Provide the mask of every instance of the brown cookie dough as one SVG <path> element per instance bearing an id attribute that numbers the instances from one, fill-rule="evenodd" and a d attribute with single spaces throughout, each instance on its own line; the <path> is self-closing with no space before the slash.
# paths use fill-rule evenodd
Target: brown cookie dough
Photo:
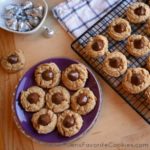
<path id="1" fill-rule="evenodd" d="M 46 134 L 51 132 L 55 129 L 57 122 L 57 115 L 52 112 L 52 111 L 45 108 L 43 108 L 38 112 L 34 113 L 31 120 L 32 122 L 32 124 L 36 131 L 40 134 Z"/>
<path id="2" fill-rule="evenodd" d="M 35 80 L 38 86 L 42 87 L 43 88 L 51 88 L 57 86 L 59 84 L 61 76 L 61 72 L 58 67 L 55 63 L 44 63 L 46 64 L 42 64 L 37 67 L 35 71 Z"/>
<path id="3" fill-rule="evenodd" d="M 45 102 L 45 94 L 44 90 L 39 87 L 35 86 L 33 86 L 29 88 L 25 91 L 22 91 L 21 94 L 20 101 L 22 105 L 22 106 L 26 111 L 30 112 L 34 112 L 38 111 L 44 106 Z"/>
<path id="4" fill-rule="evenodd" d="M 149 87 L 145 90 L 144 95 L 146 99 L 146 103 L 147 101 L 150 105 L 150 87 Z"/>
<path id="5" fill-rule="evenodd" d="M 98 35 L 96 36 L 91 38 L 88 43 L 86 47 L 86 51 L 89 56 L 92 57 L 96 57 L 103 56 L 108 50 L 108 41 L 106 37 L 102 35 Z"/>
<path id="6" fill-rule="evenodd" d="M 62 136 L 70 137 L 78 133 L 80 130 L 83 124 L 83 122 L 82 118 L 79 114 L 74 112 L 70 110 L 67 110 L 62 113 L 58 115 L 57 128 L 59 132 Z"/>
<path id="7" fill-rule="evenodd" d="M 127 69 L 127 60 L 125 54 L 124 56 L 121 52 L 115 51 L 111 53 L 108 53 L 102 65 L 102 68 L 104 72 L 110 76 L 114 77 L 118 77 L 125 73 Z"/>
<path id="8" fill-rule="evenodd" d="M 97 99 L 92 91 L 88 88 L 82 88 L 80 89 L 75 93 L 71 96 L 71 106 L 72 110 L 80 114 L 81 115 L 85 115 L 87 114 L 93 110 L 96 104 L 96 101 Z"/>
<path id="9" fill-rule="evenodd" d="M 136 57 L 140 57 L 146 55 L 150 50 L 150 44 L 149 40 L 146 36 L 138 35 L 134 35 L 136 34 L 132 35 L 128 38 L 127 43 L 127 49 L 128 53 L 129 53 L 134 56 Z"/>
<path id="10" fill-rule="evenodd" d="M 128 7 L 126 14 L 128 19 L 131 23 L 136 23 L 134 24 L 139 23 L 145 22 L 149 17 L 150 15 L 150 9 L 148 5 L 144 3 L 140 2 L 137 2 L 133 4 Z"/>
<path id="11" fill-rule="evenodd" d="M 71 65 L 64 70 L 62 74 L 62 81 L 63 83 L 68 89 L 73 90 L 77 90 L 83 87 L 84 87 L 85 84 L 88 77 L 88 72 L 85 66 L 81 64 L 73 64 Z"/>
<path id="12" fill-rule="evenodd" d="M 49 90 L 49 91 L 46 95 L 46 103 L 47 107 L 53 111 L 53 112 L 58 113 L 63 111 L 69 108 L 70 106 L 70 94 L 67 89 L 61 86 L 56 86 L 58 87 L 55 87 Z"/>
<path id="13" fill-rule="evenodd" d="M 146 63 L 146 68 L 149 72 L 150 70 L 150 56 L 148 56 Z"/>
<path id="14" fill-rule="evenodd" d="M 126 39 L 129 35 L 130 37 L 131 32 L 131 28 L 129 22 L 126 20 L 122 18 L 117 18 L 115 19 L 114 19 L 111 23 L 108 28 L 108 33 L 114 40 L 119 41 Z"/>
<path id="15" fill-rule="evenodd" d="M 23 69 L 23 68 L 25 64 L 25 58 L 23 52 L 21 50 L 17 50 L 13 52 L 10 52 L 8 55 L 4 56 L 1 60 L 1 65 L 3 69 L 10 73 L 13 73 L 18 71 L 22 69 Z"/>
<path id="16" fill-rule="evenodd" d="M 150 84 L 150 77 L 149 73 L 146 69 L 142 68 L 131 68 L 129 69 L 128 69 L 126 74 L 122 82 L 122 85 L 124 89 L 130 93 L 135 94 L 137 94 L 145 90 Z"/>

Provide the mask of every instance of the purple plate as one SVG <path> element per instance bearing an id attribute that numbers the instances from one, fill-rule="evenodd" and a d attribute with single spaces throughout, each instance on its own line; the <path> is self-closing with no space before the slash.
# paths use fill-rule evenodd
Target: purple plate
<path id="1" fill-rule="evenodd" d="M 48 63 L 53 62 L 57 64 L 59 66 L 60 70 L 63 70 L 70 65 L 79 62 L 66 58 L 51 58 L 46 60 L 45 60 L 32 67 L 32 68 L 27 71 L 20 81 L 16 89 L 14 96 L 14 100 L 12 105 L 15 121 L 18 127 L 22 132 L 22 133 L 33 140 L 37 141 L 41 143 L 58 144 L 63 144 L 77 139 L 83 135 L 94 125 L 100 111 L 102 99 L 101 92 L 99 85 L 95 77 L 89 69 L 88 70 L 88 79 L 86 83 L 86 87 L 89 87 L 94 93 L 97 98 L 97 102 L 95 108 L 88 114 L 84 116 L 83 117 L 84 122 L 82 127 L 80 131 L 75 135 L 71 137 L 64 137 L 59 134 L 56 129 L 52 132 L 48 134 L 44 135 L 38 134 L 34 129 L 32 126 L 31 121 L 32 113 L 26 112 L 23 109 L 20 104 L 20 95 L 21 91 L 25 90 L 31 86 L 35 85 L 36 84 L 34 80 L 34 74 L 35 68 L 39 65 L 43 63 Z"/>

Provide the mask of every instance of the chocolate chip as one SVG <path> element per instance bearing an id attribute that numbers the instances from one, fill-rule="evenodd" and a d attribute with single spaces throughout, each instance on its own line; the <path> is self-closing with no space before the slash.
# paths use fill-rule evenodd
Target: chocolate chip
<path id="1" fill-rule="evenodd" d="M 118 33 L 121 33 L 126 31 L 126 25 L 122 23 L 121 23 L 119 24 L 118 24 L 114 26 L 114 30 Z"/>
<path id="2" fill-rule="evenodd" d="M 121 59 L 117 57 L 115 58 L 113 58 L 109 59 L 109 65 L 114 68 L 119 68 L 119 67 L 121 64 Z"/>
<path id="3" fill-rule="evenodd" d="M 140 49 L 144 48 L 144 41 L 141 39 L 138 39 L 134 40 L 134 46 L 136 49 Z"/>
<path id="4" fill-rule="evenodd" d="M 140 85 L 143 81 L 143 79 L 141 75 L 136 73 L 134 73 L 131 78 L 131 82 L 132 84 L 137 86 Z"/>
<path id="5" fill-rule="evenodd" d="M 146 14 L 146 9 L 144 7 L 140 6 L 134 10 L 134 13 L 139 16 L 142 16 Z"/>
<path id="6" fill-rule="evenodd" d="M 36 104 L 39 100 L 39 95 L 36 93 L 32 93 L 28 95 L 27 100 L 32 104 Z"/>
<path id="7" fill-rule="evenodd" d="M 10 55 L 7 59 L 7 60 L 10 64 L 14 64 L 18 63 L 19 59 L 18 55 L 14 54 Z"/>
<path id="8" fill-rule="evenodd" d="M 73 116 L 68 116 L 70 115 L 66 116 L 63 122 L 63 124 L 66 128 L 70 128 L 71 127 L 75 124 L 75 120 Z"/>
<path id="9" fill-rule="evenodd" d="M 88 101 L 88 97 L 83 93 L 81 94 L 77 97 L 77 103 L 81 106 L 85 105 L 85 103 L 86 105 Z"/>
<path id="10" fill-rule="evenodd" d="M 56 93 L 52 95 L 52 102 L 56 104 L 61 104 L 64 99 L 64 97 L 62 93 Z"/>
<path id="11" fill-rule="evenodd" d="M 104 44 L 103 40 L 97 40 L 97 41 L 93 43 L 92 48 L 93 50 L 98 51 L 102 50 L 104 46 Z"/>
<path id="12" fill-rule="evenodd" d="M 47 81 L 54 79 L 53 78 L 53 72 L 51 70 L 47 70 L 42 73 L 42 78 Z"/>
<path id="13" fill-rule="evenodd" d="M 49 115 L 48 114 L 44 114 L 40 116 L 38 120 L 38 122 L 39 124 L 44 126 L 48 125 L 51 121 L 51 119 Z"/>
<path id="14" fill-rule="evenodd" d="M 69 71 L 68 78 L 72 81 L 77 81 L 75 80 L 79 79 L 79 72 L 77 71 L 71 71 L 70 73 Z"/>

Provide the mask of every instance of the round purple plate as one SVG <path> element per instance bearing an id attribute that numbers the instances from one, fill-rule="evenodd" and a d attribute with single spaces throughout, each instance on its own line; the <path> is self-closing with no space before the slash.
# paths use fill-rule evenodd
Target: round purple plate
<path id="1" fill-rule="evenodd" d="M 71 137 L 64 137 L 59 134 L 56 129 L 52 132 L 48 134 L 44 135 L 38 134 L 33 128 L 31 122 L 32 113 L 26 112 L 23 109 L 20 104 L 20 95 L 21 91 L 25 90 L 31 86 L 35 85 L 36 84 L 34 80 L 34 74 L 35 68 L 39 65 L 43 63 L 48 63 L 53 62 L 57 64 L 59 66 L 60 70 L 63 70 L 70 65 L 79 62 L 66 58 L 52 58 L 45 60 L 32 67 L 32 68 L 27 71 L 20 81 L 16 89 L 16 91 L 14 95 L 14 100 L 12 105 L 15 121 L 20 130 L 27 136 L 33 140 L 37 141 L 41 143 L 58 144 L 66 143 L 77 139 L 86 133 L 95 123 L 95 122 L 97 119 L 100 109 L 102 100 L 101 91 L 98 83 L 96 79 L 90 70 L 88 68 L 88 75 L 89 75 L 88 79 L 86 83 L 86 87 L 89 87 L 94 93 L 97 98 L 97 102 L 95 108 L 88 114 L 84 116 L 83 117 L 84 122 L 82 127 L 80 131 L 75 135 Z"/>

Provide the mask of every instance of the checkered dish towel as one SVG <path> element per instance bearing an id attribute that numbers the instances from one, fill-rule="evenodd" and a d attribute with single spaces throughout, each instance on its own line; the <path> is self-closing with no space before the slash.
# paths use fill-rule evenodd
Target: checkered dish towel
<path id="1" fill-rule="evenodd" d="M 72 33 L 70 34 L 74 36 L 72 37 L 78 37 L 90 27 L 103 16 L 115 5 L 121 1 L 119 0 L 68 0 L 66 1 L 61 3 L 56 6 L 52 9 L 54 16 L 60 23 L 68 33 Z"/>

